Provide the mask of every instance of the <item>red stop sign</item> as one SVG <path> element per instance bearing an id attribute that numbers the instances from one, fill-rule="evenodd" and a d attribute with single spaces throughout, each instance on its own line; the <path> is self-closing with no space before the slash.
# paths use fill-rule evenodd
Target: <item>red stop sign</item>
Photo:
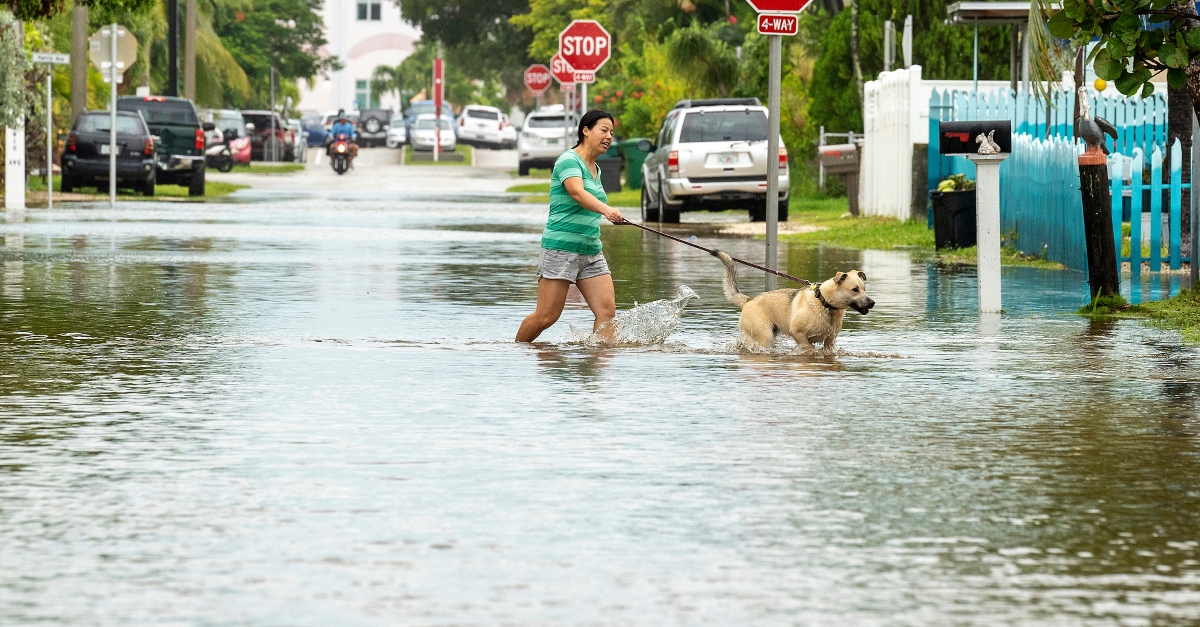
<path id="1" fill-rule="evenodd" d="M 533 64 L 526 69 L 524 73 L 524 83 L 526 87 L 536 95 L 539 95 L 548 89 L 551 83 L 552 79 L 549 68 L 543 64 Z"/>
<path id="2" fill-rule="evenodd" d="M 800 12 L 810 4 L 811 0 L 747 0 L 756 11 L 760 13 L 796 13 Z"/>
<path id="3" fill-rule="evenodd" d="M 556 53 L 552 58 L 550 64 L 550 71 L 552 75 L 560 84 L 567 85 L 574 83 L 574 68 L 562 58 L 560 53 Z"/>
<path id="4" fill-rule="evenodd" d="M 559 34 L 559 54 L 576 72 L 594 72 L 606 63 L 610 56 L 611 48 L 611 36 L 596 20 L 575 20 Z"/>

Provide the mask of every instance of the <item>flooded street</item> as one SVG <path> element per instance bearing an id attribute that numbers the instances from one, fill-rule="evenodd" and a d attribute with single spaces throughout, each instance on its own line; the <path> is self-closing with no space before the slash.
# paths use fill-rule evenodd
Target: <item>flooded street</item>
<path id="1" fill-rule="evenodd" d="M 131 202 L 29 210 L 3 224 L 0 345 L 0 624 L 125 625 L 1196 625 L 1200 610 L 1200 348 L 1181 344 L 1179 333 L 1132 321 L 1094 323 L 1070 314 L 1088 299 L 1084 273 L 1005 268 L 1005 317 L 994 325 L 978 321 L 974 272 L 941 270 L 902 251 L 859 251 L 781 244 L 784 271 L 822 280 L 839 270 L 862 269 L 876 307 L 869 316 L 848 314 L 837 357 L 744 354 L 735 349 L 738 311 L 721 296 L 721 264 L 711 256 L 627 227 L 604 227 L 605 252 L 614 274 L 619 309 L 674 295 L 681 284 L 697 292 L 677 331 L 661 346 L 601 350 L 563 342 L 571 327 L 590 328 L 592 316 L 578 297 L 536 346 L 512 344 L 518 324 L 535 306 L 537 253 L 547 206 L 517 201 L 505 168 L 388 165 L 382 148 L 340 180 L 323 164 L 292 176 L 241 176 L 257 185 L 218 203 Z M 762 241 L 715 237 L 712 227 L 685 224 L 671 231 L 751 260 L 761 259 Z M 761 276 L 745 270 L 742 290 L 761 291 Z"/>

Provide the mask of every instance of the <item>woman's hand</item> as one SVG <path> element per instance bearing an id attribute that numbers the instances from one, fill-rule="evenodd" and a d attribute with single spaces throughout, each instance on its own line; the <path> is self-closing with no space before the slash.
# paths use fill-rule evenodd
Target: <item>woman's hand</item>
<path id="1" fill-rule="evenodd" d="M 601 212 L 602 215 L 613 224 L 619 224 L 625 221 L 621 213 L 618 209 L 605 205 L 605 211 Z"/>

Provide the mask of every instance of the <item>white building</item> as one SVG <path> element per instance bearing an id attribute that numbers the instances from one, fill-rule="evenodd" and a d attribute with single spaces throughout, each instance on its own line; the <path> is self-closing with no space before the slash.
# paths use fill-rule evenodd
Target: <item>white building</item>
<path id="1" fill-rule="evenodd" d="M 324 75 L 317 76 L 311 88 L 306 81 L 300 81 L 300 110 L 326 111 L 339 109 L 354 110 L 368 107 L 376 99 L 380 106 L 398 110 L 395 94 L 370 94 L 370 80 L 376 67 L 383 65 L 395 67 L 411 54 L 420 35 L 419 29 L 403 21 L 399 7 L 391 0 L 326 0 L 322 10 L 328 44 L 323 51 L 340 60 L 344 69 Z"/>

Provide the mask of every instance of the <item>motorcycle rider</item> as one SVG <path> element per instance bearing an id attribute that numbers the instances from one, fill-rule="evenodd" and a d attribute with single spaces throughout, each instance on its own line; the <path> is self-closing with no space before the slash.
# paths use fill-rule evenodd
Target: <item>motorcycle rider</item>
<path id="1" fill-rule="evenodd" d="M 354 125 L 346 117 L 344 109 L 339 109 L 336 122 L 332 125 L 329 136 L 329 142 L 327 145 L 327 154 L 331 157 L 334 143 L 339 134 L 343 134 L 347 137 L 348 145 L 348 154 L 351 165 L 358 152 L 358 146 L 355 141 L 357 138 L 357 133 Z"/>

